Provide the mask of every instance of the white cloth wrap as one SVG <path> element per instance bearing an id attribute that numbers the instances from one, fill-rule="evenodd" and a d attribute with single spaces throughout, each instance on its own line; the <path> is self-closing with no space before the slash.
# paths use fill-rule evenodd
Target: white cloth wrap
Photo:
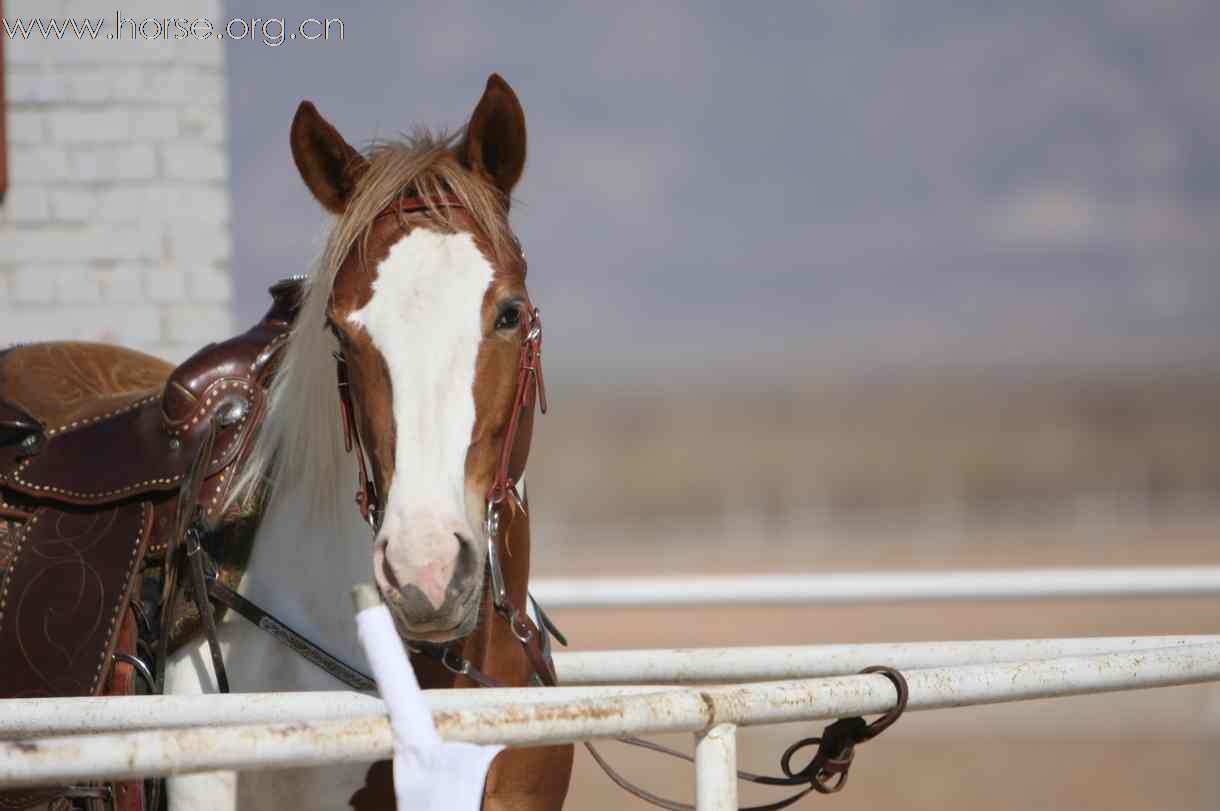
<path id="1" fill-rule="evenodd" d="M 388 708 L 394 743 L 393 776 L 397 805 L 401 811 L 480 811 L 486 775 L 492 759 L 503 747 L 443 741 L 438 734 L 401 640 L 386 605 L 379 605 L 359 611 L 356 616 L 359 639 L 365 651 L 380 693 Z"/>

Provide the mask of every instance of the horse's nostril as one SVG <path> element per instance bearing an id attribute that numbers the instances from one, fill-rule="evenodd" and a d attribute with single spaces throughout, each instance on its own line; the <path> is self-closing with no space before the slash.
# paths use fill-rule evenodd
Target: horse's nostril
<path id="1" fill-rule="evenodd" d="M 396 576 L 388 559 L 383 557 L 381 564 L 383 576 L 385 577 L 387 583 L 395 590 L 401 591 L 401 585 Z"/>
<path id="2" fill-rule="evenodd" d="M 454 578 L 454 583 L 468 583 L 477 573 L 477 558 L 473 541 L 459 533 L 454 533 L 459 545 Z"/>

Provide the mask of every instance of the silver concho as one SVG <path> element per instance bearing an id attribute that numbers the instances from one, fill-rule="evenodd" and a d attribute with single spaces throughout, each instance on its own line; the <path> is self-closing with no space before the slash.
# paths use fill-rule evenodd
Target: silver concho
<path id="1" fill-rule="evenodd" d="M 218 415 L 217 420 L 220 427 L 230 427 L 243 421 L 248 416 L 250 409 L 250 404 L 248 400 L 244 399 L 239 399 L 227 405 Z"/>

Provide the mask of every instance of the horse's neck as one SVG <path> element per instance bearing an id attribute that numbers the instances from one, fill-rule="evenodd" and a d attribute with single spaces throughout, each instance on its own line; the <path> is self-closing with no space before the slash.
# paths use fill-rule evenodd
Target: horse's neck
<path id="1" fill-rule="evenodd" d="M 364 667 L 364 656 L 357 641 L 350 595 L 353 585 L 372 580 L 371 531 L 362 520 L 353 500 L 356 477 L 354 466 L 349 476 L 346 470 L 339 480 L 352 485 L 334 488 L 327 494 L 305 493 L 286 475 L 271 497 L 259 527 L 240 592 L 326 651 L 356 666 Z M 316 503 L 321 498 L 329 503 Z"/>

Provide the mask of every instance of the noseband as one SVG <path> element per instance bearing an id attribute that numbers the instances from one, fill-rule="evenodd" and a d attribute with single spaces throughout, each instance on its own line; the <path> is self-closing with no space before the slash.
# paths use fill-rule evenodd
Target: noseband
<path id="1" fill-rule="evenodd" d="M 488 564 L 493 608 L 509 624 L 514 635 L 523 647 L 539 680 L 548 684 L 554 684 L 553 669 L 540 644 L 540 632 L 531 619 L 513 604 L 509 596 L 497 548 L 503 507 L 525 513 L 525 508 L 510 470 L 510 466 L 523 412 L 538 404 L 543 414 L 548 410 L 541 364 L 542 324 L 539 311 L 527 300 L 527 333 L 520 349 L 515 392 L 509 421 L 499 452 L 495 472 L 485 497 L 484 528 L 488 546 Z M 335 352 L 337 387 L 342 413 L 346 452 L 356 451 L 359 478 L 355 502 L 363 519 L 376 534 L 384 515 L 374 480 L 369 474 L 356 417 L 347 361 L 342 352 Z M 458 675 L 464 675 L 485 686 L 500 686 L 448 647 L 412 641 L 411 650 L 430 656 Z M 465 209 L 464 203 L 453 194 L 429 197 L 402 196 L 382 213 L 400 215 L 444 208 Z M 332 322 L 329 328 L 337 332 Z"/>

